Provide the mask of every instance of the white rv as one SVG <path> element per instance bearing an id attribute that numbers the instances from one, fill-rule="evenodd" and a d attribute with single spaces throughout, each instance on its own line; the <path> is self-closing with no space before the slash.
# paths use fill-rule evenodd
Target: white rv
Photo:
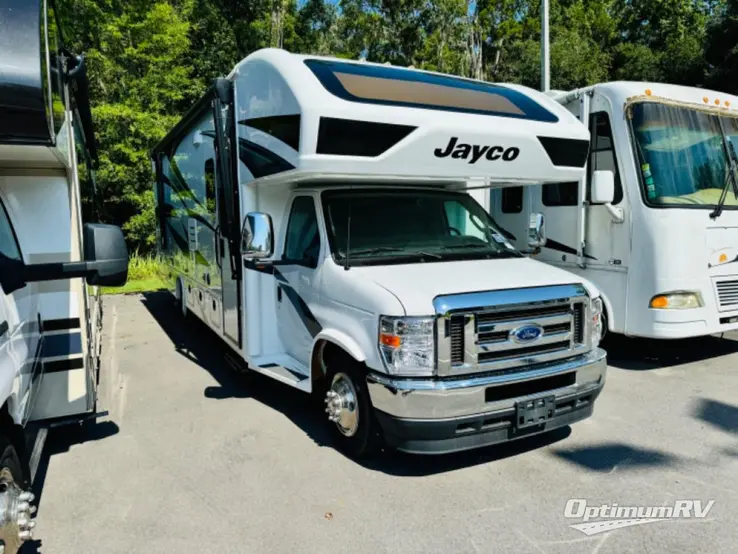
<path id="1" fill-rule="evenodd" d="M 631 336 L 665 339 L 692 337 L 738 329 L 738 176 L 736 172 L 738 128 L 738 98 L 715 91 L 655 83 L 612 82 L 569 92 L 553 92 L 551 96 L 589 127 L 591 135 L 590 153 L 578 152 L 587 162 L 587 172 L 577 181 L 492 191 L 490 212 L 518 247 L 525 244 L 530 214 L 541 213 L 546 215 L 547 242 L 535 258 L 575 273 L 595 283 L 602 292 L 608 329 Z M 561 156 L 574 155 L 574 151 L 560 151 Z"/>
<path id="2" fill-rule="evenodd" d="M 390 66 L 290 54 L 280 49 L 255 51 L 220 80 L 154 150 L 161 255 L 170 262 L 171 286 L 181 311 L 202 318 L 251 369 L 306 392 L 325 396 L 327 418 L 340 448 L 353 457 L 364 456 L 383 440 L 391 447 L 415 453 L 451 452 L 506 441 L 563 426 L 588 417 L 605 382 L 606 354 L 598 348 L 601 305 L 597 289 L 580 277 L 524 257 L 502 236 L 484 209 L 465 190 L 469 178 L 482 178 L 484 186 L 566 182 L 582 178 L 584 163 L 559 163 L 554 153 L 571 143 L 587 150 L 589 133 L 572 115 L 542 93 L 512 85 L 497 85 Z M 531 233 L 538 242 L 539 225 Z"/>
<path id="3" fill-rule="evenodd" d="M 32 448 L 25 427 L 30 422 L 45 422 L 36 437 L 43 438 L 49 426 L 95 418 L 100 348 L 101 306 L 97 285 L 118 285 L 126 282 L 127 252 L 122 233 L 117 227 L 81 223 L 80 192 L 84 180 L 93 185 L 93 161 L 96 151 L 88 101 L 84 59 L 65 51 L 51 1 L 0 0 L 0 552 L 14 554 L 32 532 L 33 496 L 28 489 L 44 441 L 38 440 Z"/>

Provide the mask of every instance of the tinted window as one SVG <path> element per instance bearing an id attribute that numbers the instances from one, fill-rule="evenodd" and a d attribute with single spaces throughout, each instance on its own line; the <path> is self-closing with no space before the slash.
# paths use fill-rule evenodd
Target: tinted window
<path id="1" fill-rule="evenodd" d="M 4 206 L 0 202 L 0 254 L 6 257 L 16 260 L 20 260 L 22 259 L 19 247 L 9 218 Z"/>
<path id="2" fill-rule="evenodd" d="M 563 183 L 548 184 L 542 186 L 542 200 L 544 205 L 549 207 L 564 206 L 576 206 L 578 203 L 577 197 L 578 191 L 578 182 L 567 182 Z"/>
<path id="3" fill-rule="evenodd" d="M 613 204 L 617 204 L 622 201 L 623 195 L 622 186 L 619 176 L 609 117 L 606 112 L 596 112 L 591 115 L 590 125 L 591 135 L 591 144 L 589 170 L 589 182 L 591 182 L 591 176 L 593 171 L 598 170 L 609 170 L 613 171 L 615 179 L 614 196 Z M 590 188 L 588 183 L 587 192 L 587 201 L 590 197 Z"/>
<path id="4" fill-rule="evenodd" d="M 523 197 L 523 187 L 510 187 L 502 189 L 502 213 L 519 213 L 522 211 Z"/>
<path id="5" fill-rule="evenodd" d="M 411 107 L 499 116 L 549 122 L 559 121 L 557 117 L 526 95 L 516 90 L 492 84 L 394 67 L 311 59 L 304 61 L 329 92 L 345 100 L 365 103 Z"/>
<path id="6" fill-rule="evenodd" d="M 311 267 L 316 267 L 320 249 L 320 242 L 317 217 L 313 197 L 302 196 L 295 199 L 293 203 L 288 224 L 284 255 L 284 259 L 302 263 Z"/>

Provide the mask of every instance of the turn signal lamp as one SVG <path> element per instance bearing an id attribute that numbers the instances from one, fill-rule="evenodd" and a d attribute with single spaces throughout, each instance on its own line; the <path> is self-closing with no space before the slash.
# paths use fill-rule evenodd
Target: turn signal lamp
<path id="1" fill-rule="evenodd" d="M 703 306 L 703 302 L 699 293 L 687 292 L 675 292 L 666 294 L 654 296 L 649 303 L 649 307 L 653 309 L 685 309 L 698 308 Z"/>
<path id="2" fill-rule="evenodd" d="M 708 103 L 709 101 L 708 97 L 704 96 L 706 97 L 703 97 L 703 101 L 704 103 Z"/>
<path id="3" fill-rule="evenodd" d="M 646 88 L 645 93 L 647 96 L 651 96 L 652 94 L 652 93 L 651 89 L 647 89 Z"/>
<path id="4" fill-rule="evenodd" d="M 728 258 L 726 254 L 724 253 L 719 256 L 719 263 L 723 263 L 727 262 Z"/>

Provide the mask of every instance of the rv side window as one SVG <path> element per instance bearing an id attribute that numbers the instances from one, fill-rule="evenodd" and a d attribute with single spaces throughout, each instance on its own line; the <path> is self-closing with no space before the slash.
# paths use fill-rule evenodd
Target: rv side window
<path id="1" fill-rule="evenodd" d="M 502 213 L 519 213 L 522 211 L 523 197 L 523 187 L 519 186 L 517 187 L 510 187 L 502 189 Z"/>
<path id="2" fill-rule="evenodd" d="M 601 111 L 592 114 L 590 122 L 591 137 L 592 143 L 591 142 L 587 194 L 587 200 L 590 200 L 590 185 L 592 172 L 596 170 L 613 170 L 615 181 L 613 205 L 620 203 L 623 197 L 622 185 L 619 176 L 610 120 L 607 112 Z"/>
<path id="3" fill-rule="evenodd" d="M 1 201 L 0 204 L 0 255 L 1 255 L 14 260 L 21 260 L 22 258 L 19 246 L 6 210 Z"/>
<path id="4" fill-rule="evenodd" d="M 567 182 L 563 183 L 558 183 L 542 185 L 542 200 L 544 205 L 549 207 L 564 206 L 576 206 L 578 203 L 577 197 L 578 189 L 578 182 Z"/>
<path id="5" fill-rule="evenodd" d="M 301 196 L 294 199 L 289 219 L 285 242 L 284 259 L 313 268 L 317 267 L 320 248 L 320 241 L 317 217 L 313 198 L 308 196 Z"/>

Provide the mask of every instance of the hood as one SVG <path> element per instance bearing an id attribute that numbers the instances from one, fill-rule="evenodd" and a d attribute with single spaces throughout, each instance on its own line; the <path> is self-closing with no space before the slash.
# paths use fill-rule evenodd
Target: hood
<path id="1" fill-rule="evenodd" d="M 582 283 L 592 297 L 599 295 L 599 291 L 592 284 L 578 276 L 561 269 L 527 258 L 420 263 L 399 265 L 352 267 L 351 272 L 355 271 L 363 278 L 373 281 L 396 296 L 402 304 L 407 315 L 429 315 L 434 313 L 433 300 L 436 296 L 444 295 L 565 284 Z"/>

